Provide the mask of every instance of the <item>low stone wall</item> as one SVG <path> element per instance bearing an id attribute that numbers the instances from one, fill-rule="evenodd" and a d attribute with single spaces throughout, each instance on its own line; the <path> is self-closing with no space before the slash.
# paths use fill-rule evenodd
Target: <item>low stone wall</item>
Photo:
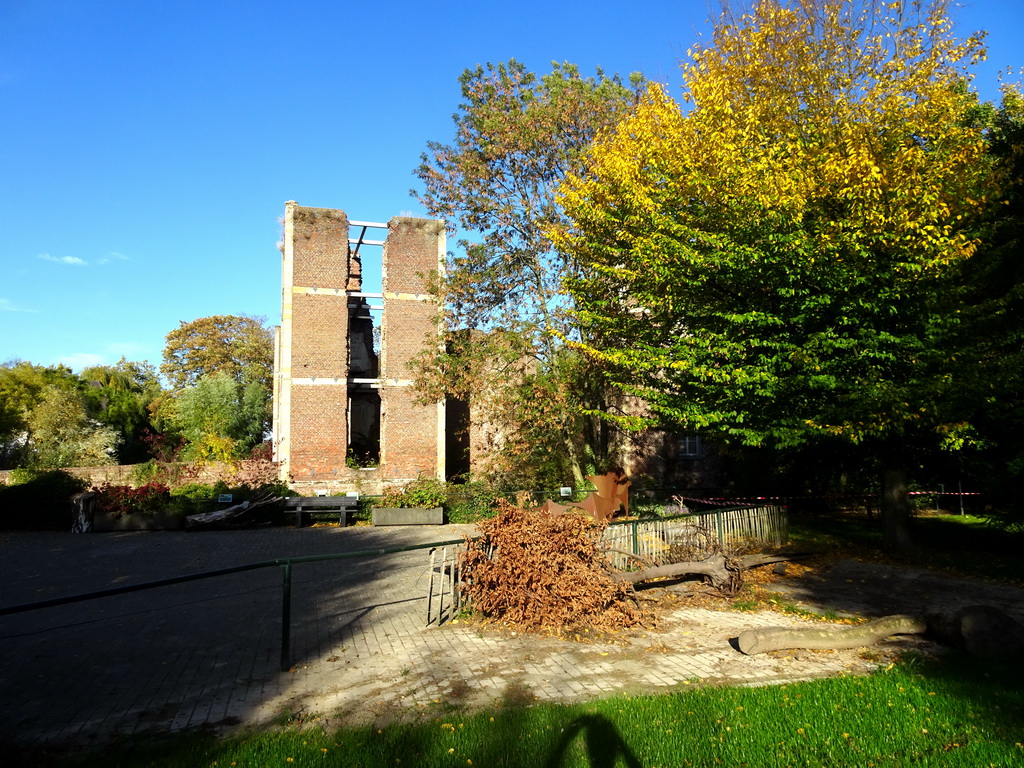
<path id="1" fill-rule="evenodd" d="M 188 483 L 198 483 L 213 484 L 221 480 L 228 484 L 272 482 L 278 475 L 277 465 L 272 462 L 253 460 L 244 460 L 236 462 L 220 462 L 201 464 L 175 463 L 168 465 L 170 480 L 168 484 L 174 487 Z M 67 467 L 62 470 L 84 480 L 92 486 L 105 484 L 128 485 L 138 485 L 135 479 L 138 475 L 137 468 L 143 465 L 113 465 L 94 467 Z M 0 482 L 7 483 L 12 470 L 0 470 Z"/>
<path id="2" fill-rule="evenodd" d="M 276 480 L 279 475 L 278 465 L 272 461 L 244 460 L 236 462 L 217 462 L 201 464 L 178 463 L 169 465 L 171 478 L 168 483 L 172 488 L 189 483 L 212 484 L 222 480 L 229 485 L 245 483 L 252 485 Z M 288 485 L 297 495 L 314 496 L 318 493 L 330 495 L 355 491 L 362 496 L 380 496 L 385 489 L 405 487 L 411 478 L 384 477 L 380 468 L 359 468 L 339 467 L 330 474 L 314 480 L 288 481 Z M 98 467 L 71 467 L 63 469 L 95 486 L 107 483 L 121 485 L 137 485 L 134 479 L 137 475 L 136 468 L 143 465 L 111 465 Z M 11 470 L 0 470 L 0 483 L 6 483 Z"/>
<path id="3" fill-rule="evenodd" d="M 92 485 L 99 485 L 105 483 L 124 485 L 133 485 L 131 478 L 133 468 L 139 465 L 110 465 L 97 467 L 75 467 L 61 468 L 66 472 L 82 479 Z M 7 484 L 13 470 L 0 470 L 0 482 Z"/>
<path id="4" fill-rule="evenodd" d="M 363 496 L 373 496 L 382 495 L 384 484 L 379 468 L 354 469 L 346 467 L 337 469 L 333 474 L 322 479 L 297 481 L 289 480 L 287 484 L 297 495 L 314 496 L 318 494 L 334 495 L 339 493 L 356 492 Z"/>

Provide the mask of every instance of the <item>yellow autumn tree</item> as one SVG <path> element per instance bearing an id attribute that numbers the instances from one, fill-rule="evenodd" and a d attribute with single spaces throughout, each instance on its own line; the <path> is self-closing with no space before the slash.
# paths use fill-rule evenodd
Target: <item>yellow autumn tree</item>
<path id="1" fill-rule="evenodd" d="M 956 38 L 945 0 L 928 4 L 845 0 L 764 0 L 747 13 L 725 11 L 716 25 L 711 45 L 694 47 L 684 65 L 685 104 L 676 104 L 661 86 L 652 86 L 633 114 L 595 143 L 583 170 L 564 181 L 559 199 L 571 224 L 553 235 L 557 245 L 576 256 L 577 270 L 567 286 L 575 298 L 589 351 L 614 366 L 620 385 L 646 399 L 658 419 L 752 445 L 794 446 L 827 439 L 859 444 L 883 459 L 883 508 L 887 543 L 898 548 L 909 544 L 905 463 L 910 448 L 933 437 L 958 440 L 971 425 L 949 406 L 956 352 L 946 342 L 958 318 L 949 279 L 976 248 L 964 225 L 998 188 L 981 129 L 968 118 L 977 100 L 969 87 L 971 66 L 983 53 L 980 37 Z"/>

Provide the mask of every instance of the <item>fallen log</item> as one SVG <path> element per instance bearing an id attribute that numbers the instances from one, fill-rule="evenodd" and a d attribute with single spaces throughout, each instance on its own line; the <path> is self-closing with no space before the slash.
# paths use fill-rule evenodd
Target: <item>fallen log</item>
<path id="1" fill-rule="evenodd" d="M 653 579 L 690 576 L 699 576 L 706 577 L 711 585 L 717 588 L 722 588 L 731 584 L 742 571 L 765 565 L 788 561 L 809 556 L 806 552 L 789 555 L 750 555 L 739 558 L 728 559 L 719 551 L 701 561 L 689 561 L 650 567 L 630 572 L 617 572 L 611 575 L 618 581 L 635 585 Z"/>
<path id="2" fill-rule="evenodd" d="M 820 649 L 841 650 L 871 645 L 892 635 L 924 633 L 927 629 L 927 623 L 923 618 L 904 615 L 891 615 L 858 626 L 831 626 L 798 628 L 776 627 L 749 629 L 739 635 L 737 643 L 740 651 L 748 655 L 774 650 L 793 649 Z"/>
<path id="3" fill-rule="evenodd" d="M 782 554 L 772 555 L 747 555 L 738 559 L 744 570 L 767 565 L 781 563 L 812 557 L 815 553 L 809 552 Z"/>
<path id="4" fill-rule="evenodd" d="M 613 574 L 613 578 L 620 582 L 635 584 L 653 579 L 672 577 L 692 576 L 702 576 L 707 577 L 711 584 L 718 588 L 728 585 L 737 571 L 727 566 L 727 561 L 724 555 L 716 552 L 704 560 L 669 564 L 631 572 L 618 572 Z"/>

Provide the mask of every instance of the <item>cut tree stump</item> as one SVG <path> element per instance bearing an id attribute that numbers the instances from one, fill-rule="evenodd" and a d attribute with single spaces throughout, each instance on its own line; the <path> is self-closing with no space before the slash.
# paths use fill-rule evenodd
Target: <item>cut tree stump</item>
<path id="1" fill-rule="evenodd" d="M 745 630 L 738 638 L 738 650 L 748 655 L 774 650 L 793 649 L 826 649 L 837 650 L 854 648 L 871 645 L 892 635 L 901 634 L 918 634 L 926 631 L 928 623 L 922 618 L 904 615 L 892 615 L 875 620 L 863 625 L 797 628 L 775 627 Z"/>
<path id="2" fill-rule="evenodd" d="M 1024 657 L 1024 625 L 998 608 L 984 605 L 970 605 L 950 613 L 938 613 L 927 616 L 928 634 L 946 644 L 964 651 L 973 656 L 994 657 Z"/>

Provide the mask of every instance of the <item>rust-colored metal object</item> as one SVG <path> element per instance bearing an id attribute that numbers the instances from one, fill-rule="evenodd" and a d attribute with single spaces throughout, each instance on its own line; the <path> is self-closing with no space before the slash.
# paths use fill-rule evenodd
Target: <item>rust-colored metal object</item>
<path id="1" fill-rule="evenodd" d="M 587 476 L 587 478 L 597 489 L 581 502 L 571 502 L 563 505 L 548 499 L 541 508 L 550 513 L 559 514 L 571 511 L 581 510 L 591 514 L 596 522 L 607 523 L 621 508 L 628 517 L 628 492 L 631 482 L 622 471 L 617 470 L 598 476 Z"/>

